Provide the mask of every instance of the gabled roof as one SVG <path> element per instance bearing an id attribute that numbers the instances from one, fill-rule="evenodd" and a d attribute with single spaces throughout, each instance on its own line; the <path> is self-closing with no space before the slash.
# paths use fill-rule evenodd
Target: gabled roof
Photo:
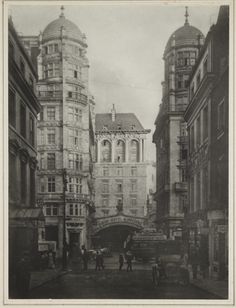
<path id="1" fill-rule="evenodd" d="M 102 113 L 100 114 L 96 114 L 95 121 L 95 130 L 96 132 L 100 131 L 104 131 L 105 132 L 106 130 L 111 131 L 120 131 L 118 130 L 125 131 L 138 131 L 142 132 L 146 131 L 136 116 L 132 113 L 116 113 L 115 115 L 115 119 L 116 120 L 112 121 L 112 114 L 110 113 Z"/>

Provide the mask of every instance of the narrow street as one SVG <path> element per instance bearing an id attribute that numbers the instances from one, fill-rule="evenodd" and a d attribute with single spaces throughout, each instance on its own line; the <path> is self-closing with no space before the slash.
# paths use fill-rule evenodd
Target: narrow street
<path id="1" fill-rule="evenodd" d="M 216 299 L 215 296 L 192 285 L 184 286 L 177 284 L 163 283 L 157 288 L 154 287 L 152 283 L 151 272 L 151 264 L 134 264 L 134 268 L 133 272 L 126 272 L 126 266 L 121 272 L 116 268 L 115 257 L 111 258 L 106 258 L 105 261 L 106 266 L 105 270 L 99 271 L 94 271 L 94 264 L 90 264 L 89 270 L 85 273 L 76 271 L 74 270 L 59 278 L 30 291 L 30 298 L 33 299 L 45 298 L 60 299 Z"/>

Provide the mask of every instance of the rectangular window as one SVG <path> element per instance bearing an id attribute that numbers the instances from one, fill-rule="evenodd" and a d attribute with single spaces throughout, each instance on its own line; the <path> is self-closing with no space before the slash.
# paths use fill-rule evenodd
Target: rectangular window
<path id="1" fill-rule="evenodd" d="M 71 204 L 69 206 L 69 215 L 72 216 L 74 215 L 74 206 L 75 205 Z"/>
<path id="2" fill-rule="evenodd" d="M 205 140 L 208 136 L 208 106 L 206 106 L 203 111 L 203 139 Z"/>
<path id="3" fill-rule="evenodd" d="M 48 153 L 47 156 L 47 169 L 52 170 L 56 169 L 55 168 L 55 153 Z"/>
<path id="4" fill-rule="evenodd" d="M 20 70 L 23 76 L 25 77 L 25 64 L 23 60 L 24 59 L 20 59 Z"/>
<path id="5" fill-rule="evenodd" d="M 45 208 L 45 212 L 46 216 L 57 216 L 58 214 L 58 207 L 56 205 L 48 204 L 47 204 Z"/>
<path id="6" fill-rule="evenodd" d="M 55 192 L 55 177 L 48 177 L 48 192 Z"/>
<path id="7" fill-rule="evenodd" d="M 219 131 L 223 131 L 224 130 L 225 122 L 225 103 L 223 99 L 218 105 L 218 119 L 217 123 L 218 129 Z"/>
<path id="8" fill-rule="evenodd" d="M 54 44 L 54 52 L 57 53 L 58 51 L 58 44 Z"/>
<path id="9" fill-rule="evenodd" d="M 30 201 L 32 208 L 35 204 L 35 170 L 32 168 L 30 168 Z"/>
<path id="10" fill-rule="evenodd" d="M 131 190 L 132 192 L 136 192 L 137 190 L 137 181 L 135 180 L 131 180 Z"/>
<path id="11" fill-rule="evenodd" d="M 103 167 L 103 176 L 109 176 L 109 171 L 108 167 Z"/>
<path id="12" fill-rule="evenodd" d="M 201 72 L 199 72 L 197 76 L 197 88 L 199 86 L 201 79 Z"/>
<path id="13" fill-rule="evenodd" d="M 26 109 L 23 103 L 21 103 L 20 106 L 20 132 L 23 137 L 26 137 L 26 122 L 27 124 L 26 119 Z"/>
<path id="14" fill-rule="evenodd" d="M 200 120 L 200 116 L 199 116 L 196 123 L 196 139 L 197 147 L 199 147 L 201 143 L 201 129 Z"/>
<path id="15" fill-rule="evenodd" d="M 122 176 L 123 174 L 123 168 L 121 167 L 117 167 L 117 176 Z"/>
<path id="16" fill-rule="evenodd" d="M 74 169 L 74 155 L 70 153 L 69 156 L 69 169 Z"/>
<path id="17" fill-rule="evenodd" d="M 108 207 L 108 198 L 103 198 L 102 201 L 102 207 Z"/>
<path id="18" fill-rule="evenodd" d="M 55 129 L 48 129 L 48 135 L 47 133 L 48 139 L 48 144 L 55 144 Z"/>
<path id="19" fill-rule="evenodd" d="M 44 108 L 45 107 L 41 106 L 40 117 L 40 121 L 43 121 L 44 119 Z"/>
<path id="20" fill-rule="evenodd" d="M 34 90 L 34 81 L 32 75 L 30 75 L 29 78 L 29 85 L 32 90 Z"/>
<path id="21" fill-rule="evenodd" d="M 198 172 L 196 179 L 196 210 L 202 209 L 201 208 L 201 197 L 200 182 L 201 184 L 200 177 L 200 172 Z"/>
<path id="22" fill-rule="evenodd" d="M 203 65 L 203 75 L 205 75 L 208 71 L 208 59 L 206 58 Z"/>
<path id="23" fill-rule="evenodd" d="M 123 191 L 123 183 L 119 182 L 117 184 L 117 193 L 122 193 Z"/>
<path id="24" fill-rule="evenodd" d="M 69 192 L 72 193 L 74 192 L 74 182 L 72 177 L 69 177 Z"/>
<path id="25" fill-rule="evenodd" d="M 21 189 L 21 202 L 24 203 L 26 202 L 27 192 L 27 166 L 26 162 L 21 161 L 21 183 L 20 181 Z"/>
<path id="26" fill-rule="evenodd" d="M 109 183 L 107 180 L 105 183 L 105 180 L 102 184 L 102 192 L 105 193 L 109 193 Z"/>
<path id="27" fill-rule="evenodd" d="M 76 71 L 74 71 L 74 78 L 78 78 L 78 72 Z"/>
<path id="28" fill-rule="evenodd" d="M 133 166 L 132 168 L 131 166 L 131 176 L 137 176 L 137 167 Z"/>
<path id="29" fill-rule="evenodd" d="M 9 112 L 8 110 L 9 114 L 9 121 L 10 125 L 13 125 L 11 126 L 16 127 L 16 100 L 15 93 L 9 89 Z"/>
<path id="30" fill-rule="evenodd" d="M 30 140 L 29 140 L 31 145 L 34 146 L 34 139 L 35 135 L 34 126 L 34 119 L 31 115 L 30 117 L 29 130 L 29 136 Z"/>
<path id="31" fill-rule="evenodd" d="M 203 179 L 202 192 L 202 208 L 207 208 L 208 206 L 208 169 L 206 166 L 203 170 L 203 177 L 202 181 Z"/>
<path id="32" fill-rule="evenodd" d="M 194 133 L 195 133 L 194 130 L 194 124 L 193 124 L 190 129 L 190 149 L 192 153 L 195 149 L 195 141 L 194 138 L 195 140 Z"/>
<path id="33" fill-rule="evenodd" d="M 137 205 L 137 198 L 135 197 L 131 197 L 131 207 L 136 207 Z"/>
<path id="34" fill-rule="evenodd" d="M 47 119 L 50 120 L 55 120 L 55 107 L 47 107 Z"/>
<path id="35" fill-rule="evenodd" d="M 75 115 L 74 113 L 75 117 L 75 121 L 78 122 L 79 120 L 79 109 L 77 108 L 75 108 Z"/>
<path id="36" fill-rule="evenodd" d="M 76 193 L 82 194 L 82 179 L 80 178 L 75 178 L 75 185 Z"/>
<path id="37" fill-rule="evenodd" d="M 45 192 L 44 178 L 40 178 L 40 190 L 41 192 Z"/>

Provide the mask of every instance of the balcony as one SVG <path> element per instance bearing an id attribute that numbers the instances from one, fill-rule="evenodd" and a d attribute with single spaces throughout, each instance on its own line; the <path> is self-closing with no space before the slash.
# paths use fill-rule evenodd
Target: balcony
<path id="1" fill-rule="evenodd" d="M 187 182 L 176 182 L 175 185 L 175 191 L 178 192 L 187 192 Z"/>
<path id="2" fill-rule="evenodd" d="M 38 99 L 55 99 L 62 98 L 62 91 L 38 91 Z"/>
<path id="3" fill-rule="evenodd" d="M 77 92 L 75 92 L 69 91 L 67 94 L 67 100 L 78 101 L 82 103 L 83 104 L 87 104 L 87 96 L 83 94 L 81 94 Z"/>

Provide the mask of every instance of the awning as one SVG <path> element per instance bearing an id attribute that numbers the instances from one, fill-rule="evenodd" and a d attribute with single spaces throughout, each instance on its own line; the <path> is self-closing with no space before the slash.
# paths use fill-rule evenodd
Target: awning
<path id="1" fill-rule="evenodd" d="M 19 209 L 10 209 L 9 212 L 9 218 L 11 219 L 15 219 L 32 220 L 44 220 L 45 217 L 44 216 L 43 212 L 41 208 L 23 208 Z"/>

